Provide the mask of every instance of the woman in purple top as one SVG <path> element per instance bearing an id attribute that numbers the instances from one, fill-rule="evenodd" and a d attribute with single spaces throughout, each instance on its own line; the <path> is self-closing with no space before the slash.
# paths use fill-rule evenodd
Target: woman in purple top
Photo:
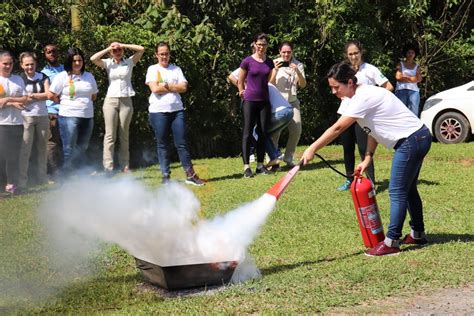
<path id="1" fill-rule="evenodd" d="M 268 42 L 267 34 L 259 33 L 254 37 L 253 44 L 255 48 L 255 52 L 250 56 L 246 57 L 240 64 L 240 72 L 238 82 L 239 94 L 243 99 L 243 117 L 244 121 L 242 141 L 242 148 L 244 168 L 244 177 L 249 178 L 254 176 L 249 165 L 250 147 L 253 128 L 257 123 L 257 132 L 258 136 L 257 145 L 257 163 L 256 174 L 267 174 L 272 173 L 263 166 L 265 151 L 265 133 L 271 114 L 271 109 L 269 100 L 268 81 L 275 83 L 276 73 L 273 61 L 266 57 L 266 53 Z M 246 81 L 246 86 L 243 85 Z"/>

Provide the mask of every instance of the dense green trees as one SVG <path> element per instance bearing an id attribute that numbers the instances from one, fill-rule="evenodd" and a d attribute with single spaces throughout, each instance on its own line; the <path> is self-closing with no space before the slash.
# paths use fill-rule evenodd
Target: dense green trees
<path id="1" fill-rule="evenodd" d="M 136 110 L 131 130 L 133 164 L 143 163 L 145 149 L 154 148 L 152 135 L 147 124 L 147 100 L 149 92 L 143 81 L 147 67 L 155 62 L 153 54 L 155 44 L 161 39 L 170 42 L 175 63 L 181 66 L 190 84 L 189 92 L 184 96 L 186 106 L 191 150 L 194 157 L 235 155 L 240 152 L 240 126 L 239 103 L 234 90 L 226 81 L 227 74 L 237 67 L 241 59 L 249 53 L 251 38 L 256 32 L 265 31 L 271 36 L 270 56 L 276 57 L 278 43 L 283 40 L 292 40 L 296 43 L 295 56 L 305 63 L 309 86 L 301 93 L 304 126 L 302 143 L 307 143 L 333 122 L 338 101 L 330 95 L 324 76 L 330 65 L 342 59 L 342 51 L 345 41 L 352 38 L 360 39 L 366 47 L 368 61 L 380 67 L 394 84 L 394 68 L 400 57 L 401 47 L 408 41 L 418 42 L 421 50 L 419 61 L 422 65 L 425 78 L 421 85 L 424 98 L 440 90 L 472 80 L 474 47 L 472 33 L 473 21 L 470 17 L 473 0 L 395 0 L 391 1 L 379 0 L 313 0 L 267 0 L 263 1 L 229 0 L 200 1 L 196 0 L 162 1 L 115 0 L 93 1 L 79 0 L 67 2 L 57 0 L 19 1 L 0 3 L 0 45 L 17 53 L 26 50 L 33 50 L 40 54 L 43 45 L 52 41 L 64 48 L 73 45 L 81 46 L 88 56 L 106 46 L 109 39 L 140 44 L 147 48 L 143 59 L 134 71 L 134 85 L 138 93 L 134 101 Z M 100 138 L 103 128 L 100 104 L 107 86 L 105 73 L 87 64 L 102 88 L 96 108 L 96 133 Z M 71 33 L 70 18 L 70 6 L 74 1 L 81 15 L 81 30 Z"/>

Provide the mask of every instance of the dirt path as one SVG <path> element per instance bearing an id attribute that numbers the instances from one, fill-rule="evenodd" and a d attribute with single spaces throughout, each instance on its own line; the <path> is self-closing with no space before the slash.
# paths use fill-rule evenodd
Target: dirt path
<path id="1" fill-rule="evenodd" d="M 378 301 L 362 304 L 351 308 L 337 309 L 330 311 L 330 314 L 379 314 L 402 315 L 474 315 L 474 285 L 457 289 L 444 289 L 430 295 L 422 295 L 409 298 L 400 298 L 396 296 L 390 297 L 382 301 Z"/>

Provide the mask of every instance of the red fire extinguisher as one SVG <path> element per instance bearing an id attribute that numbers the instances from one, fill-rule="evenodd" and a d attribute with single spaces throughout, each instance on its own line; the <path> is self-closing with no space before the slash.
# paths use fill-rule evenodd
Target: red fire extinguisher
<path id="1" fill-rule="evenodd" d="M 371 181 L 361 175 L 356 175 L 351 185 L 351 192 L 363 240 L 365 246 L 372 249 L 374 246 L 385 238 L 382 224 L 376 200 L 374 187 Z"/>

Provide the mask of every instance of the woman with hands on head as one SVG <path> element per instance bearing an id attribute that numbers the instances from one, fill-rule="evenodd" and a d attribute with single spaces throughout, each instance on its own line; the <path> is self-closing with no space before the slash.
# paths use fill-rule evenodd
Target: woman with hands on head
<path id="1" fill-rule="evenodd" d="M 118 132 L 120 146 L 118 154 L 119 164 L 122 171 L 129 172 L 129 128 L 133 113 L 133 106 L 131 97 L 136 95 L 131 83 L 132 70 L 144 53 L 144 46 L 129 44 L 124 44 L 117 42 L 112 42 L 108 47 L 94 54 L 90 59 L 95 65 L 106 70 L 109 81 L 109 85 L 103 106 L 103 110 L 105 125 L 105 131 L 103 149 L 103 167 L 106 173 L 111 175 L 114 168 L 114 151 Z M 134 54 L 128 58 L 124 58 L 125 49 L 133 50 Z M 101 59 L 102 57 L 109 52 L 110 58 Z"/>
<path id="2" fill-rule="evenodd" d="M 390 204 L 390 221 L 386 238 L 373 248 L 365 252 L 367 256 L 380 256 L 398 254 L 400 250 L 400 244 L 422 245 L 427 243 L 424 226 L 422 201 L 417 189 L 417 181 L 423 161 L 431 146 L 431 136 L 427 127 L 394 95 L 384 88 L 368 85 L 359 85 L 355 70 L 345 62 L 333 65 L 327 76 L 329 85 L 333 94 L 347 102 L 341 113 L 341 117 L 312 144 L 305 151 L 302 158 L 304 164 L 308 164 L 314 157 L 315 153 L 338 137 L 342 132 L 356 122 L 369 134 L 366 154 L 362 162 L 357 166 L 357 170 L 361 173 L 365 171 L 371 163 L 378 143 L 382 143 L 386 147 L 395 150 L 392 162 L 389 188 Z M 410 225 L 412 231 L 401 240 L 403 224 L 408 210 L 411 218 Z"/>
<path id="3" fill-rule="evenodd" d="M 23 119 L 20 111 L 25 110 L 24 104 L 27 100 L 27 94 L 22 77 L 12 74 L 14 59 L 12 54 L 8 51 L 0 51 L 0 185 L 5 185 L 5 191 L 12 194 L 17 194 L 21 192 L 18 187 L 19 179 L 19 168 L 20 154 L 23 136 Z"/>

